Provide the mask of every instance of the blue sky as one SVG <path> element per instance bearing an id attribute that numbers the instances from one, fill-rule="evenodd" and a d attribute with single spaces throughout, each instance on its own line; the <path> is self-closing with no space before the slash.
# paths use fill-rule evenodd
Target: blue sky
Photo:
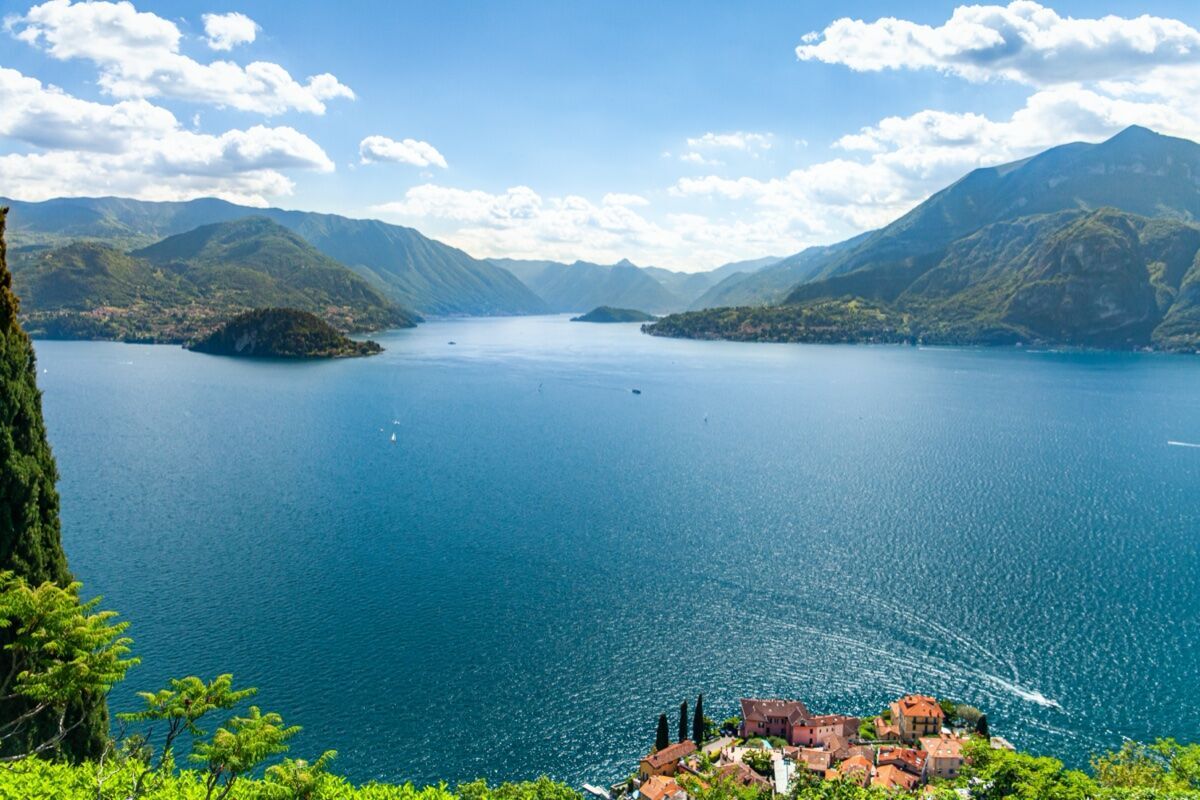
<path id="1" fill-rule="evenodd" d="M 1099 140 L 1133 122 L 1188 137 L 1200 137 L 1200 4 L 1193 2 L 1018 2 L 966 8 L 954 3 L 728 3 L 514 2 L 350 3 L 332 15 L 327 3 L 22 3 L 0 0 L 0 109 L 0 194 L 29 200 L 71 194 L 114 194 L 161 200 L 216 195 L 243 202 L 376 217 L 411 225 L 480 256 L 636 261 L 687 270 L 834 241 L 888 221 L 974 166 L 1004 162 L 1071 139 Z"/>

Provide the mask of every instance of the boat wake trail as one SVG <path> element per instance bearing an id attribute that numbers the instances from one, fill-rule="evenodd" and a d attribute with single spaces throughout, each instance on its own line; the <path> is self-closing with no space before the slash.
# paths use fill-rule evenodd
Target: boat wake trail
<path id="1" fill-rule="evenodd" d="M 1024 688 L 997 676 L 984 674 L 984 678 L 998 687 L 1026 701 L 1048 708 L 1063 710 L 1062 705 L 1038 691 Z"/>
<path id="2" fill-rule="evenodd" d="M 1180 441 L 1168 440 L 1167 445 L 1171 446 L 1193 448 L 1200 448 L 1200 443 L 1193 443 Z"/>

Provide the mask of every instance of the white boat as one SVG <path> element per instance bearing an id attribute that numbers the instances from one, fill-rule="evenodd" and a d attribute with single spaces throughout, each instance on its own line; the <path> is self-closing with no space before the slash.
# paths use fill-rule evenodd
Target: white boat
<path id="1" fill-rule="evenodd" d="M 394 431 L 391 435 L 390 440 L 393 444 L 397 442 L 397 437 L 395 432 Z"/>

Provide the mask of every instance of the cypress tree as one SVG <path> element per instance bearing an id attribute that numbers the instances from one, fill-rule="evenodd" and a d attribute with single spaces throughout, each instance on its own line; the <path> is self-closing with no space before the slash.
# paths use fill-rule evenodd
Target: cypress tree
<path id="1" fill-rule="evenodd" d="M 703 707 L 703 693 L 698 695 L 693 715 L 692 726 L 692 738 L 698 747 L 703 743 L 705 732 L 705 727 Z"/>
<path id="2" fill-rule="evenodd" d="M 979 717 L 975 727 L 975 733 L 985 739 L 990 739 L 990 735 L 989 726 L 986 713 Z"/>
<path id="3" fill-rule="evenodd" d="M 19 302 L 12 290 L 12 277 L 6 262 L 5 225 L 8 208 L 0 208 L 0 570 L 11 571 L 34 586 L 49 581 L 65 587 L 72 579 L 61 543 L 58 495 L 55 486 L 58 474 L 47 438 L 41 407 L 41 395 L 36 383 L 36 362 L 32 343 L 18 322 Z M 91 698 L 68 710 L 70 720 L 86 718 L 62 744 L 63 754 L 74 759 L 97 755 L 107 736 L 107 711 L 103 698 Z M 12 719 L 29 707 L 22 700 L 0 703 L 0 724 Z M 45 732 L 57 729 L 50 717 L 39 721 L 28 742 L 6 742 L 6 749 L 17 750 Z M 7 673 L 10 662 L 7 651 L 0 649 L 0 669 Z M 0 631 L 0 648 L 10 640 L 11 631 Z"/>
<path id="4" fill-rule="evenodd" d="M 668 721 L 666 714 L 660 714 L 658 721 L 655 750 L 660 751 L 670 746 L 670 737 Z"/>
<path id="5" fill-rule="evenodd" d="M 687 737 L 688 711 L 688 704 L 685 700 L 680 706 L 679 712 L 678 733 L 678 741 L 683 742 Z"/>

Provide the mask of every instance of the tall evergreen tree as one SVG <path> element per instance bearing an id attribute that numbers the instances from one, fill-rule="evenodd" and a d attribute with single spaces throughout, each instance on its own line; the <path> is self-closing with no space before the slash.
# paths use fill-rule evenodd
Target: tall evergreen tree
<path id="1" fill-rule="evenodd" d="M 680 706 L 679 712 L 678 731 L 678 741 L 683 742 L 687 737 L 688 711 L 688 704 L 685 700 Z"/>
<path id="2" fill-rule="evenodd" d="M 666 714 L 660 714 L 658 721 L 655 750 L 660 751 L 670 746 L 670 739 L 669 726 Z"/>
<path id="3" fill-rule="evenodd" d="M 698 747 L 703 743 L 706 728 L 704 719 L 703 704 L 703 695 L 701 692 L 698 696 L 694 710 L 692 722 L 692 739 Z"/>
<path id="4" fill-rule="evenodd" d="M 979 717 L 975 727 L 975 733 L 985 739 L 990 739 L 990 735 L 989 726 L 986 713 Z"/>
<path id="5" fill-rule="evenodd" d="M 18 322 L 19 301 L 12 291 L 12 277 L 6 262 L 5 225 L 8 208 L 0 208 L 0 570 L 10 571 L 34 586 L 49 581 L 65 587 L 72 579 L 61 543 L 58 494 L 56 490 L 57 468 L 48 443 L 41 407 L 41 395 L 36 383 L 36 363 L 32 343 Z M 107 736 L 107 713 L 103 699 L 90 699 L 69 710 L 70 721 L 83 719 L 62 746 L 65 756 L 80 758 L 97 754 Z M 0 702 L 0 724 L 15 718 L 28 708 L 23 700 Z M 12 659 L 7 650 L 0 649 L 0 673 L 7 672 Z M 12 631 L 0 630 L 0 648 L 11 640 Z M 48 731 L 57 722 L 48 718 L 44 721 Z M 27 742 L 9 742 L 10 747 L 19 748 Z"/>

